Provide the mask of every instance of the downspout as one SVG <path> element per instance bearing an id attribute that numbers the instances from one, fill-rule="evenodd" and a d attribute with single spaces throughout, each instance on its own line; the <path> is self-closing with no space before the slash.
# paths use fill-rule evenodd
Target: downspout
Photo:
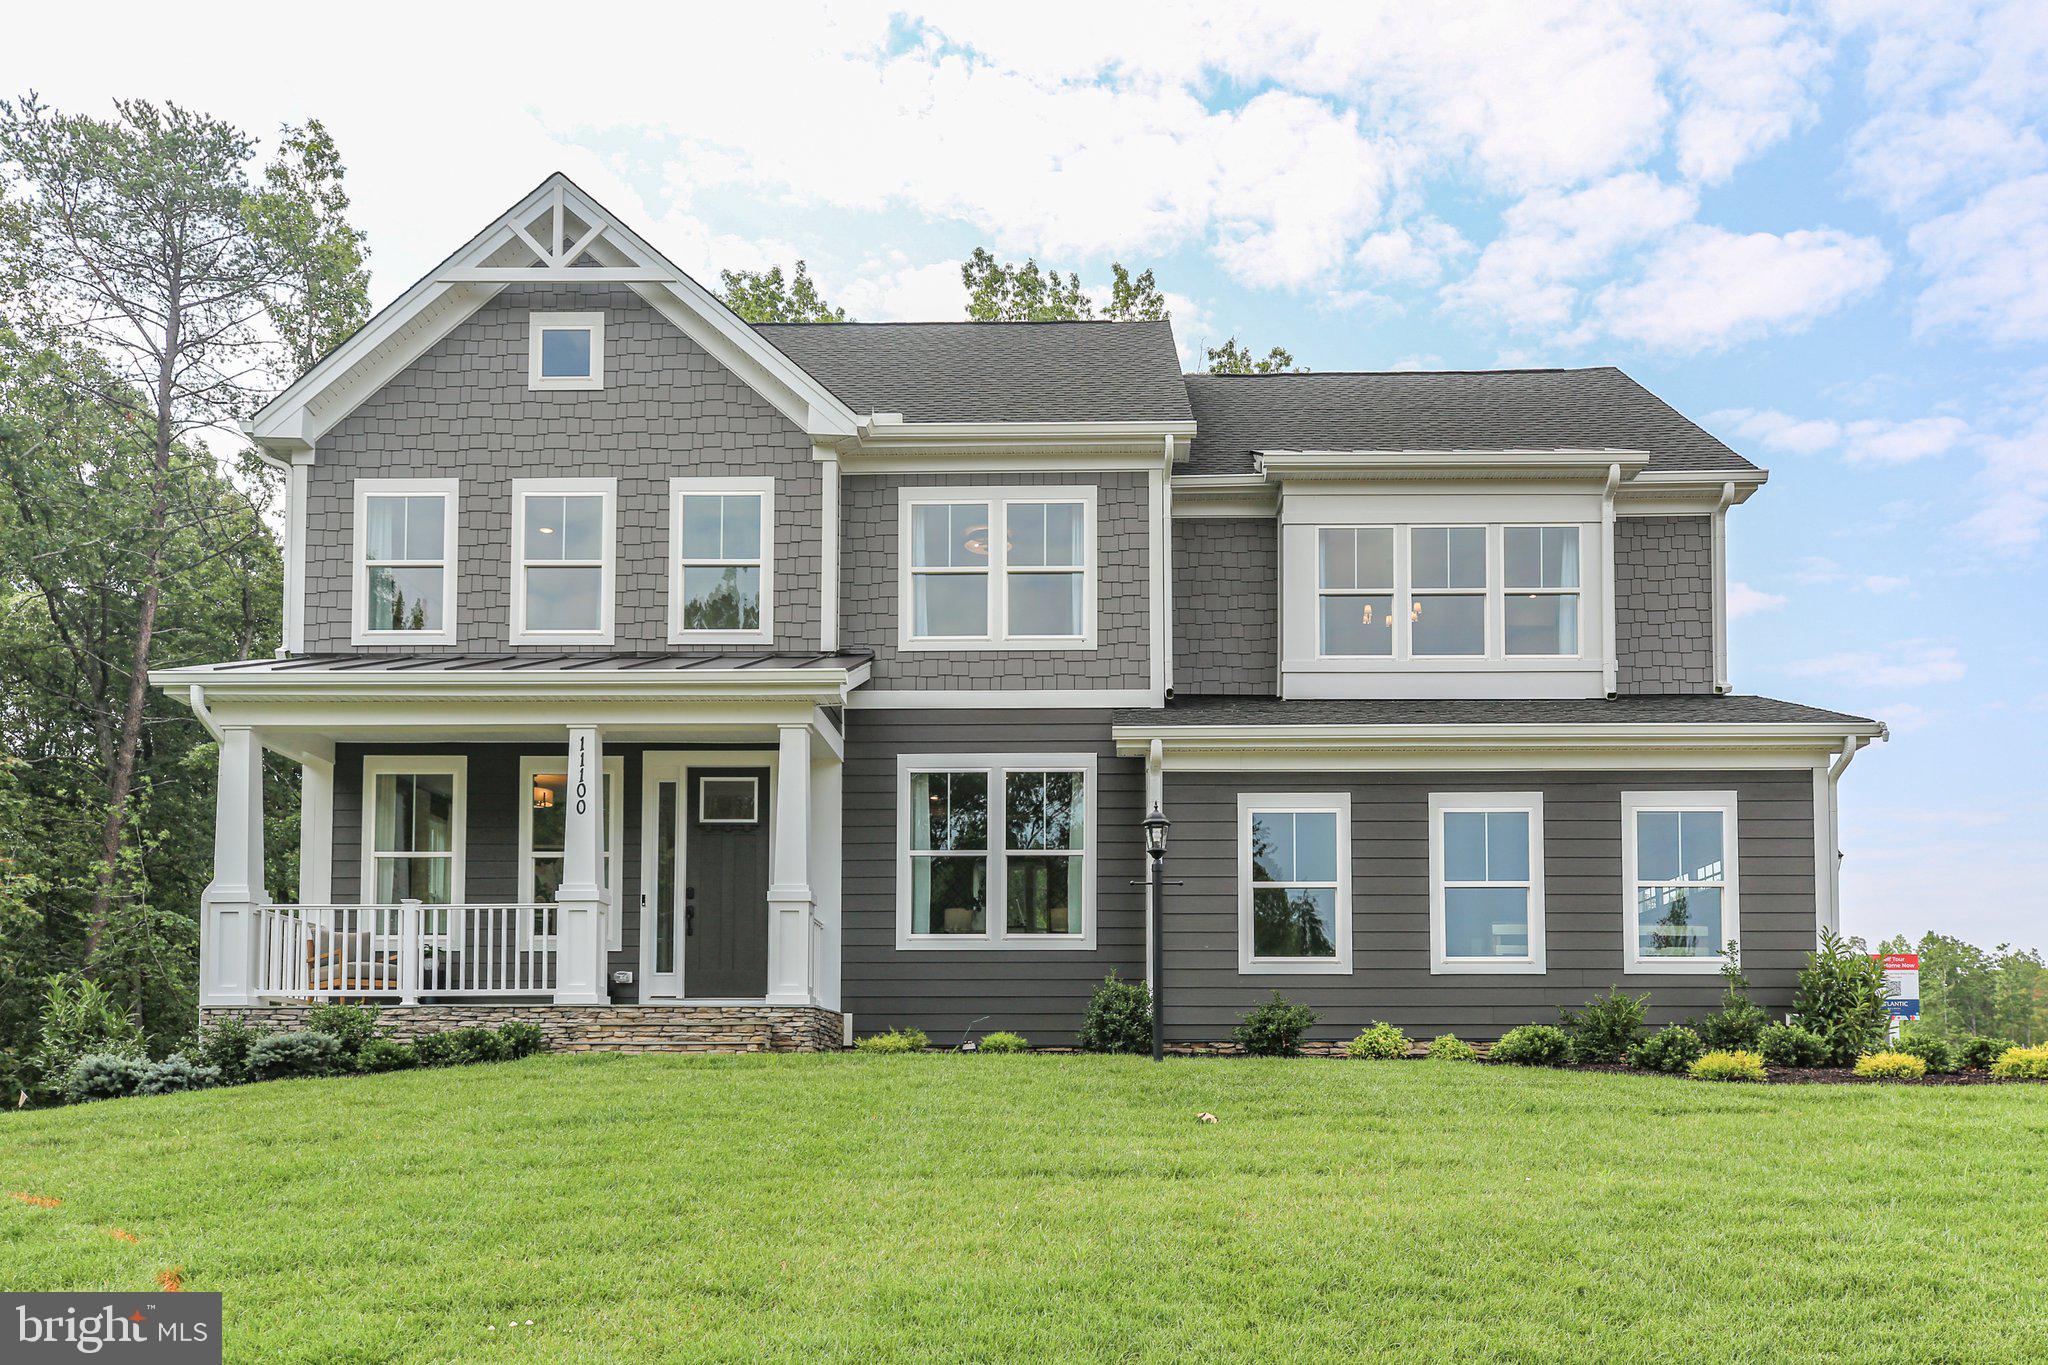
<path id="1" fill-rule="evenodd" d="M 1150 743 L 1145 765 L 1144 810 L 1163 809 L 1163 742 L 1155 737 Z M 1146 982 L 1148 991 L 1156 991 L 1155 964 L 1161 960 L 1155 938 L 1157 930 L 1157 908 L 1153 902 L 1155 895 L 1152 879 L 1147 876 L 1146 931 Z"/>
<path id="2" fill-rule="evenodd" d="M 1165 700 L 1171 701 L 1174 695 L 1175 661 L 1173 645 L 1174 620 L 1172 534 L 1172 490 L 1174 438 L 1169 434 L 1165 439 L 1164 466 L 1160 482 L 1161 496 L 1159 544 L 1155 552 L 1162 558 L 1161 620 L 1158 627 L 1159 647 L 1163 655 L 1163 691 Z"/>
<path id="3" fill-rule="evenodd" d="M 1621 476 L 1620 464 L 1610 464 L 1603 494 L 1602 513 L 1602 558 L 1606 587 L 1601 624 L 1603 694 L 1611 700 L 1618 695 L 1618 662 L 1616 644 L 1616 625 L 1619 578 L 1616 565 L 1615 498 Z"/>
<path id="4" fill-rule="evenodd" d="M 1712 520 L 1713 620 L 1714 693 L 1726 694 L 1732 690 L 1728 675 L 1726 514 L 1734 499 L 1735 486 L 1732 481 L 1724 483 Z"/>
<path id="5" fill-rule="evenodd" d="M 833 653 L 838 649 L 840 508 L 841 502 L 840 462 L 837 451 L 820 445 L 814 448 L 814 457 L 822 466 L 822 490 L 823 504 L 821 538 L 822 597 L 820 631 L 820 650 Z"/>
<path id="6" fill-rule="evenodd" d="M 1828 838 L 1828 868 L 1831 928 L 1839 934 L 1841 922 L 1841 868 L 1842 856 L 1840 847 L 1838 783 L 1857 752 L 1870 741 L 1867 737 L 1845 735 L 1843 751 L 1828 770 L 1827 804 Z"/>

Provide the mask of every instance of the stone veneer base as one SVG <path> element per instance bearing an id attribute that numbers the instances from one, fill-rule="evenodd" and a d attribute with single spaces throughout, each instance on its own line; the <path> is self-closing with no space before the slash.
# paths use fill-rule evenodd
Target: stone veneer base
<path id="1" fill-rule="evenodd" d="M 515 1020 L 539 1025 L 552 1052 L 684 1053 L 798 1052 L 838 1050 L 843 1044 L 842 1014 L 819 1007 L 724 1005 L 557 1005 L 544 1003 L 380 1005 L 380 1021 L 400 1040 L 470 1026 L 494 1027 Z M 303 1028 L 309 1003 L 248 1006 L 211 1006 L 201 1008 L 201 1026 L 236 1016 L 251 1024 L 286 1029 Z"/>

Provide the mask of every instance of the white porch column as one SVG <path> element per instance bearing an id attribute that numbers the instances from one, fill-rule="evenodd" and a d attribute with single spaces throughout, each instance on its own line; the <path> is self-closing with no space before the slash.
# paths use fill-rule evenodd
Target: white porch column
<path id="1" fill-rule="evenodd" d="M 263 750 L 251 726 L 220 727 L 216 817 L 214 875 L 201 897 L 201 1005 L 240 1005 L 254 1003 L 258 989 L 260 919 L 268 898 L 264 886 L 264 842 L 262 796 Z"/>
<path id="2" fill-rule="evenodd" d="M 300 859 L 298 900 L 301 905 L 326 905 L 332 903 L 333 784 L 334 774 L 332 761 L 304 760 L 301 766 Z"/>
<path id="3" fill-rule="evenodd" d="M 779 751 L 774 796 L 769 917 L 769 1003 L 807 1005 L 813 1002 L 811 931 L 813 893 L 809 882 L 811 741 L 809 724 L 791 724 L 779 726 Z"/>
<path id="4" fill-rule="evenodd" d="M 602 878 L 602 841 L 605 821 L 602 740 L 598 726 L 570 726 L 569 731 L 563 877 L 557 894 L 557 949 L 555 1002 L 567 1004 L 604 1004 L 608 998 L 605 980 L 607 916 L 610 899 Z"/>

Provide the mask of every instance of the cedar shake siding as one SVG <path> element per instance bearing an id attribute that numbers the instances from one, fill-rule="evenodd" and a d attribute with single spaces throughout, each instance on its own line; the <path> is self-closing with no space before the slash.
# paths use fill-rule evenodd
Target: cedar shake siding
<path id="1" fill-rule="evenodd" d="M 1615 524 L 1616 641 L 1619 691 L 1623 694 L 1711 693 L 1714 683 L 1714 576 L 1711 517 L 1703 516 L 1618 517 Z"/>
<path id="2" fill-rule="evenodd" d="M 1279 576 L 1278 525 L 1273 518 L 1181 518 L 1173 524 L 1173 684 L 1177 695 L 1271 696 L 1277 692 Z"/>

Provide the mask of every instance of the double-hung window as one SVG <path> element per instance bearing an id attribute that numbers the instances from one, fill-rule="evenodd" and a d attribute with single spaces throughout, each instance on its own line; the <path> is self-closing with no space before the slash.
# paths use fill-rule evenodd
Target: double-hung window
<path id="1" fill-rule="evenodd" d="M 1394 531 L 1388 527 L 1324 527 L 1318 531 L 1318 607 L 1319 653 L 1332 657 L 1390 657 L 1395 653 L 1394 610 L 1395 570 Z"/>
<path id="2" fill-rule="evenodd" d="M 901 536 L 907 550 L 903 588 L 901 644 L 907 648 L 1090 647 L 1094 641 L 1093 560 L 1094 488 L 1015 488 L 906 491 L 901 506 Z"/>
<path id="3" fill-rule="evenodd" d="M 361 898 L 367 904 L 392 905 L 411 898 L 436 907 L 456 903 L 462 898 L 467 761 L 463 756 L 371 756 L 364 759 L 363 795 L 365 800 Z"/>
<path id="4" fill-rule="evenodd" d="M 1503 529 L 1505 653 L 1510 656 L 1577 656 L 1579 652 L 1580 605 L 1579 528 L 1568 526 L 1508 526 Z"/>
<path id="5" fill-rule="evenodd" d="M 354 642 L 452 643 L 455 638 L 455 582 L 458 481 L 451 479 L 359 479 L 354 486 L 355 570 L 352 602 Z"/>
<path id="6" fill-rule="evenodd" d="M 1677 792 L 1625 792 L 1622 799 L 1625 902 L 1625 970 L 1644 972 L 1717 972 L 1726 961 L 1726 945 L 1738 941 L 1737 800 L 1735 792 Z"/>
<path id="7" fill-rule="evenodd" d="M 517 479 L 513 482 L 512 643 L 611 644 L 613 637 L 615 480 L 609 478 Z"/>
<path id="8" fill-rule="evenodd" d="M 1096 764 L 1090 755 L 950 755 L 899 759 L 900 810 L 898 947 L 909 948 L 1084 948 L 1093 946 L 1093 804 Z"/>
<path id="9" fill-rule="evenodd" d="M 1239 964 L 1240 973 L 1345 973 L 1351 970 L 1349 795 L 1345 793 L 1240 794 L 1238 810 Z"/>
<path id="10" fill-rule="evenodd" d="M 679 478 L 671 481 L 670 639 L 675 643 L 727 644 L 771 642 L 773 635 L 772 607 L 774 539 L 772 478 Z"/>
<path id="11" fill-rule="evenodd" d="M 1429 797 L 1431 901 L 1431 965 L 1436 973 L 1540 973 L 1545 970 L 1544 890 L 1542 800 L 1540 793 L 1459 793 L 1434 793 Z"/>
<path id="12" fill-rule="evenodd" d="M 529 388 L 535 390 L 595 390 L 604 388 L 603 314 L 599 312 L 534 312 L 529 316 Z"/>
<path id="13" fill-rule="evenodd" d="M 1410 527 L 1410 599 L 1409 609 L 1411 652 L 1415 657 L 1481 657 L 1487 653 L 1487 528 L 1483 526 Z"/>
<path id="14" fill-rule="evenodd" d="M 524 930 L 537 937 L 552 937 L 556 931 L 554 909 L 564 875 L 567 820 L 571 804 L 566 763 L 561 755 L 549 757 L 527 757 L 522 760 L 520 778 L 520 823 L 519 904 L 534 907 L 533 920 Z M 623 837 L 623 756 L 613 755 L 604 758 L 603 812 L 601 873 L 603 885 L 614 892 L 609 931 L 611 951 L 622 949 L 622 920 L 615 860 Z"/>

